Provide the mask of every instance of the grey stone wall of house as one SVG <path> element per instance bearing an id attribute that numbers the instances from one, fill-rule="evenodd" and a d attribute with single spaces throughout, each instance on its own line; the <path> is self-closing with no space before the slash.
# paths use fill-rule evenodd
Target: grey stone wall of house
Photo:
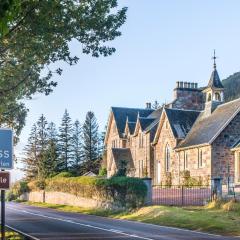
<path id="1" fill-rule="evenodd" d="M 223 178 L 223 184 L 224 184 L 228 183 L 227 182 L 229 176 L 232 182 L 234 179 L 235 168 L 234 167 L 235 163 L 234 152 L 231 151 L 231 147 L 239 140 L 240 132 L 240 113 L 238 113 L 235 117 L 229 124 L 216 139 L 213 143 L 212 146 L 212 178 L 219 177 Z"/>

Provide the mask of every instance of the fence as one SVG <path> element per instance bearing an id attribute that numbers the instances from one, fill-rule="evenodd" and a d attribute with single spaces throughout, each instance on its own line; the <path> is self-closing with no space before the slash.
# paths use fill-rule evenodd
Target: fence
<path id="1" fill-rule="evenodd" d="M 211 187 L 209 186 L 201 186 L 197 185 L 193 186 L 173 185 L 175 186 L 154 185 L 152 191 L 152 203 L 155 205 L 163 205 L 184 206 L 190 206 L 188 205 L 197 206 L 204 205 L 209 201 L 211 200 Z"/>

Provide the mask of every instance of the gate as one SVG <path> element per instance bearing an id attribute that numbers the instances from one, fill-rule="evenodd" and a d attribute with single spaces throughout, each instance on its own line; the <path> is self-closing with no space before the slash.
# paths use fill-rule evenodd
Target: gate
<path id="1" fill-rule="evenodd" d="M 171 186 L 163 185 L 154 185 L 152 191 L 152 203 L 155 205 L 162 205 L 183 206 L 199 206 L 204 205 L 211 200 L 211 187 L 206 185 L 204 186 L 196 185 L 192 186 L 176 185 Z"/>

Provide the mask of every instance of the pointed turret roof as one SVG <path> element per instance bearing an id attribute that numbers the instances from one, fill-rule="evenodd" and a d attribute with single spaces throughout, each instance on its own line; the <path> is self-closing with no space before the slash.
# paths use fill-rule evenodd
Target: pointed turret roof
<path id="1" fill-rule="evenodd" d="M 212 73 L 207 87 L 210 88 L 219 88 L 223 89 L 225 87 L 223 86 L 218 74 L 216 67 L 216 60 L 215 51 L 214 49 L 214 53 L 213 60 L 214 60 L 213 71 Z"/>

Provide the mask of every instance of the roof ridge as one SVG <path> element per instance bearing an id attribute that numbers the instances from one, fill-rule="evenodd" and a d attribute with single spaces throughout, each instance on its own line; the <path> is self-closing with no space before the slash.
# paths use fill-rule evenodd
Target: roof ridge
<path id="1" fill-rule="evenodd" d="M 228 104 L 238 101 L 240 101 L 240 98 L 236 98 L 238 99 L 235 99 L 231 101 L 220 104 L 217 108 L 219 108 Z"/>
<path id="2" fill-rule="evenodd" d="M 203 112 L 200 110 L 186 109 L 170 108 L 166 108 L 164 109 L 171 110 L 183 111 L 187 111 L 186 112 L 188 111 L 191 112 Z"/>

